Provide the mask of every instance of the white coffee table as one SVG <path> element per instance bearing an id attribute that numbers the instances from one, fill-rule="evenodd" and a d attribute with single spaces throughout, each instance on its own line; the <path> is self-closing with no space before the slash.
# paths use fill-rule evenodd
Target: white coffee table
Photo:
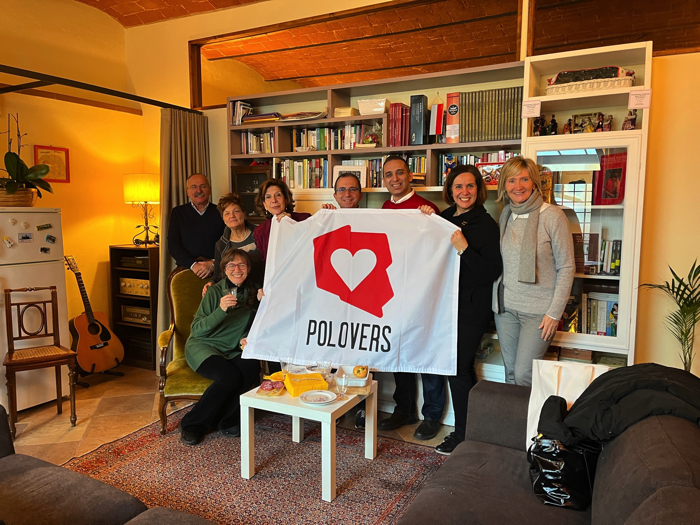
<path id="1" fill-rule="evenodd" d="M 255 473 L 254 432 L 254 408 L 292 416 L 292 440 L 298 443 L 303 440 L 304 424 L 305 419 L 321 422 L 322 456 L 322 500 L 331 502 L 336 496 L 336 420 L 342 416 L 359 403 L 362 399 L 366 399 L 365 445 L 365 458 L 370 459 L 376 458 L 377 440 L 377 381 L 372 380 L 370 393 L 366 396 L 348 395 L 342 400 L 337 400 L 327 405 L 311 405 L 303 403 L 298 397 L 292 397 L 287 391 L 279 397 L 264 397 L 256 395 L 256 388 L 240 396 L 241 414 L 241 474 L 244 479 L 250 479 Z"/>

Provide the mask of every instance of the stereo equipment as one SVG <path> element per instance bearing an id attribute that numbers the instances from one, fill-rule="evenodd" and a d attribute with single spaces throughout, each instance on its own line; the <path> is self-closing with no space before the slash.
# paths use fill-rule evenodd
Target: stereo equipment
<path id="1" fill-rule="evenodd" d="M 142 296 L 150 297 L 150 286 L 148 280 L 119 277 L 120 287 L 120 294 Z"/>
<path id="2" fill-rule="evenodd" d="M 122 321 L 147 325 L 151 325 L 151 312 L 149 308 L 138 307 L 125 305 L 121 305 L 122 312 L 121 317 Z"/>
<path id="3" fill-rule="evenodd" d="M 125 256 L 120 258 L 120 266 L 127 268 L 148 269 L 149 265 L 149 260 L 148 256 Z"/>

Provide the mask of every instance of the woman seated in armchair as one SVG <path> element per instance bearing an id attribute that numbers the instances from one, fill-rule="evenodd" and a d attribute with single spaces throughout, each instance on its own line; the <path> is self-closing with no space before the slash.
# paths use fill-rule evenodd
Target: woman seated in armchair
<path id="1" fill-rule="evenodd" d="M 207 431 L 216 425 L 227 437 L 238 437 L 240 433 L 240 413 L 239 396 L 252 388 L 259 379 L 260 365 L 258 360 L 242 359 L 239 343 L 247 334 L 252 324 L 259 302 L 256 288 L 248 277 L 252 263 L 248 253 L 239 249 L 231 249 L 222 256 L 220 268 L 225 278 L 209 287 L 195 316 L 185 348 L 186 359 L 191 368 L 201 375 L 214 381 L 190 411 L 183 418 L 180 424 L 182 442 L 188 445 L 196 445 Z"/>

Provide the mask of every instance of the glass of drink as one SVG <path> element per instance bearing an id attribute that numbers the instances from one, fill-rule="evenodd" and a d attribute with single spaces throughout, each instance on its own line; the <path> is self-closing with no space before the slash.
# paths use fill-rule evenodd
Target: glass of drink
<path id="1" fill-rule="evenodd" d="M 348 386 L 349 376 L 342 372 L 338 372 L 335 377 L 336 384 L 336 388 L 339 394 L 338 399 L 344 399 L 347 391 Z"/>

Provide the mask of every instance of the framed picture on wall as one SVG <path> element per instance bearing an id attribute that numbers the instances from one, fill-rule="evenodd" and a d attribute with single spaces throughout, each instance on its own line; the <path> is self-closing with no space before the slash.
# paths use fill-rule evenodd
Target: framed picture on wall
<path id="1" fill-rule="evenodd" d="M 361 188 L 365 188 L 367 185 L 367 166 L 344 165 L 340 165 L 333 168 L 333 187 L 335 187 L 335 182 L 340 175 L 341 174 L 350 173 L 356 176 L 360 180 Z"/>
<path id="2" fill-rule="evenodd" d="M 53 183 L 70 183 L 70 177 L 69 150 L 65 148 L 35 145 L 34 148 L 34 164 L 44 164 L 49 166 L 50 170 L 48 174 L 43 180 Z"/>

